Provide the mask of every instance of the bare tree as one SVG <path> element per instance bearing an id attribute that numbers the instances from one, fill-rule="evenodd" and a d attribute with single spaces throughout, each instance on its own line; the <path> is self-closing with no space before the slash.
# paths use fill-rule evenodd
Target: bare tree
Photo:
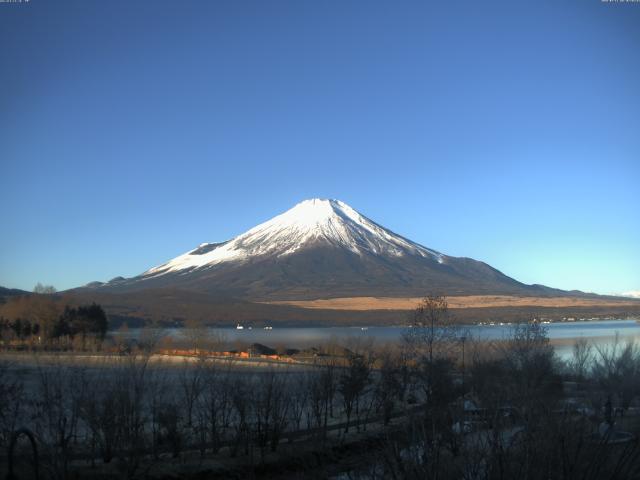
<path id="1" fill-rule="evenodd" d="M 138 337 L 137 338 L 137 346 L 141 353 L 146 357 L 156 352 L 157 350 L 164 341 L 170 340 L 170 337 L 167 337 L 161 326 L 154 322 L 150 323 L 145 323 L 144 327 L 142 328 Z M 126 323 L 123 323 L 119 330 L 119 332 L 123 340 L 127 338 L 128 334 L 128 328 Z"/>
<path id="2" fill-rule="evenodd" d="M 623 343 L 617 333 L 614 342 L 607 346 L 596 346 L 596 355 L 593 361 L 592 374 L 594 378 L 609 394 L 618 396 L 622 409 L 626 410 L 634 396 L 640 391 L 640 350 L 633 339 Z"/>
<path id="3" fill-rule="evenodd" d="M 261 374 L 254 382 L 254 393 L 251 408 L 255 440 L 259 448 L 262 461 L 264 461 L 265 449 L 268 444 L 272 451 L 276 451 L 282 434 L 286 426 L 289 404 L 286 393 L 285 387 L 282 376 L 272 370 Z"/>
<path id="4" fill-rule="evenodd" d="M 231 456 L 235 457 L 241 447 L 245 455 L 249 455 L 250 441 L 250 411 L 253 394 L 252 379 L 246 379 L 237 375 L 233 383 L 231 391 L 231 402 L 233 409 L 233 419 L 231 423 L 234 429 L 234 438 L 231 450 Z"/>
<path id="5" fill-rule="evenodd" d="M 181 402 L 186 412 L 185 417 L 186 421 L 186 425 L 190 430 L 193 425 L 193 419 L 194 409 L 197 405 L 199 398 L 202 394 L 204 389 L 205 360 L 199 357 L 194 363 L 186 359 L 183 362 L 179 377 L 179 383 L 181 391 Z"/>
<path id="6" fill-rule="evenodd" d="M 0 447 L 8 447 L 11 436 L 22 417 L 24 397 L 24 383 L 13 376 L 12 365 L 0 360 Z"/>
<path id="7" fill-rule="evenodd" d="M 328 422 L 332 409 L 337 383 L 336 366 L 331 362 L 327 362 L 311 375 L 308 382 L 310 407 L 314 425 L 318 430 L 320 437 L 324 440 L 326 437 Z"/>
<path id="8" fill-rule="evenodd" d="M 2 313 L 10 320 L 28 320 L 31 325 L 38 325 L 38 336 L 45 340 L 52 341 L 55 327 L 64 309 L 63 305 L 59 299 L 52 295 L 30 295 L 26 296 L 21 296 L 11 297 L 7 303 L 2 306 Z"/>
<path id="9" fill-rule="evenodd" d="M 457 331 L 451 323 L 446 296 L 430 295 L 422 300 L 412 313 L 410 320 L 410 327 L 404 335 L 405 341 L 413 355 L 432 363 L 437 356 L 447 355 L 448 351 L 454 343 Z"/>
<path id="10" fill-rule="evenodd" d="M 178 458 L 182 450 L 185 441 L 183 437 L 184 431 L 181 425 L 181 416 L 178 404 L 174 401 L 166 401 L 160 408 L 157 418 L 158 428 L 160 432 L 160 442 L 170 447 L 173 458 Z"/>
<path id="11" fill-rule="evenodd" d="M 68 367 L 61 364 L 38 365 L 38 378 L 36 394 L 32 404 L 32 413 L 34 418 L 35 432 L 39 439 L 45 466 L 48 470 L 51 477 L 61 479 L 69 478 L 70 473 L 69 467 L 73 454 L 73 443 L 78 431 L 78 425 L 80 417 L 80 404 L 87 386 L 84 369 L 79 367 Z"/>
<path id="12" fill-rule="evenodd" d="M 170 384 L 167 379 L 167 371 L 159 365 L 154 372 L 146 382 L 146 388 L 145 403 L 144 407 L 148 414 L 150 433 L 151 437 L 150 439 L 152 452 L 154 459 L 158 460 L 159 451 L 162 441 L 162 434 L 160 426 L 160 418 L 163 408 L 167 403 L 168 392 L 170 391 Z"/>
<path id="13" fill-rule="evenodd" d="M 574 344 L 572 348 L 572 357 L 569 363 L 572 373 L 579 379 L 584 379 L 591 366 L 593 348 L 590 342 L 585 338 L 579 338 Z"/>
<path id="14" fill-rule="evenodd" d="M 401 401 L 403 397 L 402 367 L 400 364 L 399 358 L 389 351 L 384 351 L 381 357 L 381 363 L 378 374 L 378 381 L 376 382 L 375 393 L 377 406 L 377 410 L 382 410 L 383 414 L 383 420 L 385 427 L 390 422 L 396 400 Z"/>
<path id="15" fill-rule="evenodd" d="M 293 381 L 290 377 L 286 387 L 286 394 L 289 399 L 289 416 L 290 420 L 288 423 L 292 426 L 290 433 L 298 432 L 301 428 L 302 420 L 305 413 L 308 413 L 309 399 L 309 375 L 299 375 L 299 374 L 295 376 Z M 293 437 L 289 436 L 289 442 L 293 442 Z"/>
<path id="16" fill-rule="evenodd" d="M 116 417 L 119 430 L 118 436 L 119 444 L 116 451 L 122 476 L 127 479 L 135 477 L 140 467 L 146 449 L 147 439 L 145 432 L 145 428 L 148 418 L 145 407 L 148 390 L 148 367 L 150 355 L 140 355 L 132 354 L 120 358 L 113 371 L 114 378 L 114 390 L 116 405 Z"/>
<path id="17" fill-rule="evenodd" d="M 195 355 L 207 355 L 213 351 L 219 351 L 226 340 L 224 335 L 220 333 L 215 333 L 206 325 L 201 321 L 189 319 L 184 322 L 182 332 L 188 347 Z"/>
<path id="18" fill-rule="evenodd" d="M 509 367 L 517 373 L 514 378 L 520 379 L 521 395 L 523 399 L 531 399 L 534 392 L 542 387 L 547 386 L 555 379 L 555 355 L 553 347 L 549 343 L 547 327 L 536 322 L 526 322 L 517 325 L 512 329 L 511 336 L 502 345 L 502 351 Z"/>
<path id="19" fill-rule="evenodd" d="M 93 381 L 94 387 L 91 391 L 87 390 L 81 399 L 80 408 L 80 416 L 91 432 L 92 458 L 95 448 L 97 447 L 104 463 L 109 463 L 113 458 L 118 445 L 120 432 L 117 422 L 117 405 L 113 377 L 107 374 L 98 381 Z"/>
<path id="20" fill-rule="evenodd" d="M 229 430 L 232 411 L 232 393 L 233 385 L 231 380 L 233 375 L 231 371 L 232 365 L 230 362 L 225 364 L 221 369 L 213 362 L 206 365 L 204 376 L 204 389 L 200 398 L 199 414 L 203 417 L 201 420 L 206 430 L 212 453 L 218 452 L 228 429 Z"/>
<path id="21" fill-rule="evenodd" d="M 46 295 L 51 294 L 55 294 L 57 291 L 55 287 L 51 285 L 43 285 L 42 283 L 38 282 L 35 287 L 34 286 L 33 292 L 37 294 L 41 294 Z"/>
<path id="22" fill-rule="evenodd" d="M 353 354 L 348 359 L 348 365 L 342 372 L 338 381 L 338 390 L 341 394 L 346 418 L 345 434 L 349 431 L 351 417 L 354 407 L 358 410 L 360 398 L 366 387 L 370 379 L 370 367 L 362 355 Z"/>

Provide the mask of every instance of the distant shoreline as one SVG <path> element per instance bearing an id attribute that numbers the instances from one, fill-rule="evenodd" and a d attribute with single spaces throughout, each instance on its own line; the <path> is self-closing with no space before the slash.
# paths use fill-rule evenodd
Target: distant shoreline
<path id="1" fill-rule="evenodd" d="M 274 329 L 305 329 L 312 328 L 316 329 L 349 328 L 357 329 L 380 328 L 411 328 L 409 323 L 336 323 L 280 321 L 247 320 L 239 323 L 243 324 L 243 330 L 252 331 L 262 331 L 267 324 Z M 547 318 L 543 315 L 537 317 L 545 321 L 541 323 L 579 323 L 597 321 L 613 321 L 624 320 L 640 322 L 640 313 L 631 315 L 605 316 L 589 316 L 570 320 Z M 126 329 L 136 330 L 147 328 L 172 329 L 182 330 L 190 328 L 182 323 L 166 324 L 152 324 L 130 326 Z M 456 320 L 455 311 L 451 313 L 454 318 L 451 324 L 460 327 L 491 326 L 487 319 L 466 322 Z M 520 323 L 526 323 L 531 320 L 522 316 L 518 319 L 502 319 L 497 315 L 493 324 L 497 326 L 512 325 Z M 237 330 L 233 323 L 219 324 L 206 324 L 202 327 L 233 331 Z M 121 329 L 122 325 L 108 328 L 111 334 L 116 333 Z"/>

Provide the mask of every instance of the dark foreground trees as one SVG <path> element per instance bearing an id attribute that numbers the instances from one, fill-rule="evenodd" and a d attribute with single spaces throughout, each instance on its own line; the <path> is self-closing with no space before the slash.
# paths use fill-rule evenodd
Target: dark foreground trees
<path id="1" fill-rule="evenodd" d="M 237 474 L 251 479 L 276 459 L 286 464 L 286 452 L 313 451 L 317 478 L 326 478 L 322 462 L 330 462 L 334 453 L 361 447 L 348 462 L 347 478 L 357 478 L 356 465 L 361 464 L 365 479 L 391 478 L 402 479 L 595 479 L 631 478 L 640 473 L 638 440 L 613 443 L 610 436 L 598 434 L 607 417 L 601 409 L 568 409 L 567 379 L 573 386 L 578 375 L 572 364 L 565 368 L 555 359 L 543 326 L 527 323 L 515 327 L 508 338 L 498 342 L 477 342 L 465 336 L 467 360 L 463 383 L 459 336 L 453 334 L 442 336 L 435 330 L 417 338 L 427 339 L 423 344 L 376 347 L 370 344 L 352 344 L 345 348 L 324 349 L 335 354 L 314 356 L 315 364 L 286 367 L 281 364 L 256 368 L 226 360 L 213 360 L 202 355 L 172 363 L 145 350 L 107 356 L 87 366 L 66 361 L 39 361 L 33 377 L 27 378 L 11 365 L 0 371 L 0 452 L 6 448 L 8 434 L 21 424 L 36 432 L 42 453 L 41 463 L 49 478 L 87 478 L 87 472 L 105 478 L 156 478 L 166 474 L 166 465 L 194 472 L 209 459 L 234 461 L 246 469 Z M 610 431 L 629 429 L 633 434 L 633 408 L 638 392 L 624 382 L 624 375 L 640 371 L 639 350 L 625 345 L 598 354 L 579 369 L 581 399 L 612 396 L 613 405 L 628 405 L 624 425 L 619 418 Z M 302 469 L 299 457 L 290 467 Z"/>

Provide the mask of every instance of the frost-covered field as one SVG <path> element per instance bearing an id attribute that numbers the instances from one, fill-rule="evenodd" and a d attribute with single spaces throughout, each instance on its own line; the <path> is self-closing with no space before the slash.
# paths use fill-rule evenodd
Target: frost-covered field
<path id="1" fill-rule="evenodd" d="M 319 367 L 201 359 L 169 359 L 158 356 L 44 355 L 13 354 L 0 357 L 0 392 L 3 398 L 0 407 L 0 445 L 5 452 L 12 431 L 24 426 L 36 435 L 46 464 L 56 475 L 71 468 L 74 461 L 97 459 L 104 462 L 117 461 L 128 469 L 136 470 L 146 457 L 163 454 L 179 455 L 183 451 L 202 451 L 214 455 L 224 448 L 225 455 L 246 454 L 250 451 L 260 455 L 276 450 L 282 440 L 318 435 L 324 436 L 338 425 L 342 429 L 358 427 L 370 421 L 379 409 L 375 386 L 378 375 L 365 365 L 356 374 L 361 376 L 350 388 L 349 370 L 331 365 Z M 350 391 L 341 397 L 342 388 Z"/>

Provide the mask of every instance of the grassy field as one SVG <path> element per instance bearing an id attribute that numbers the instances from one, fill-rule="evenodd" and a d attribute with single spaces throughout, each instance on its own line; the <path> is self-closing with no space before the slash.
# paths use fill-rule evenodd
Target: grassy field
<path id="1" fill-rule="evenodd" d="M 500 295 L 475 295 L 473 296 L 452 296 L 447 298 L 449 308 L 461 309 L 468 308 L 539 307 L 565 308 L 570 307 L 605 307 L 638 306 L 638 301 L 622 298 L 618 300 L 607 296 L 603 299 L 572 297 L 523 297 Z M 351 297 L 347 298 L 318 299 L 314 300 L 290 300 L 263 302 L 275 305 L 288 305 L 306 309 L 359 311 L 378 310 L 412 310 L 421 302 L 421 297 L 403 297 L 399 298 L 383 297 Z"/>

